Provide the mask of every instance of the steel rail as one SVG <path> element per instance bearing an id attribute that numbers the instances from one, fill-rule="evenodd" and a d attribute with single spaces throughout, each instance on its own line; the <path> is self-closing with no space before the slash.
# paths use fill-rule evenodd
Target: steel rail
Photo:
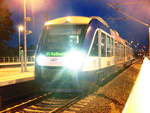
<path id="1" fill-rule="evenodd" d="M 17 109 L 22 108 L 24 106 L 28 106 L 32 104 L 32 103 L 36 103 L 40 101 L 42 99 L 54 93 L 49 92 L 47 93 L 46 93 L 34 98 L 21 103 L 22 104 L 19 104 L 9 108 L 7 108 L 4 110 L 0 111 L 0 113 L 4 113 L 13 111 L 17 111 Z"/>
<path id="2" fill-rule="evenodd" d="M 49 113 L 60 113 L 64 111 L 74 104 L 78 102 L 82 97 L 80 96 L 78 96 L 74 98 L 64 105 L 59 108 L 55 109 Z"/>

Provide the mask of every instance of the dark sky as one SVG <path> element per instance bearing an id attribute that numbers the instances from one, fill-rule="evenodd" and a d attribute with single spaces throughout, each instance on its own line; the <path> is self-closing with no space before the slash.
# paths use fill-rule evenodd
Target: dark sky
<path id="1" fill-rule="evenodd" d="M 28 40 L 28 46 L 32 44 L 36 44 L 38 40 L 40 32 L 41 32 L 42 24 L 44 23 L 45 19 L 45 15 L 49 14 L 48 15 L 48 19 L 53 19 L 58 17 L 74 15 L 75 16 L 89 16 L 87 17 L 94 16 L 99 16 L 101 17 L 108 22 L 112 29 L 114 29 L 118 31 L 123 38 L 129 41 L 133 40 L 135 44 L 136 43 L 140 43 L 140 45 L 144 45 L 143 44 L 147 46 L 148 42 L 148 28 L 143 25 L 129 19 L 125 20 L 109 20 L 110 16 L 111 17 L 115 18 L 126 17 L 124 16 L 108 6 L 107 4 L 110 3 L 119 3 L 120 5 L 115 6 L 121 9 L 121 11 L 122 11 L 143 21 L 149 24 L 150 24 L 150 11 L 147 10 L 150 10 L 150 2 L 147 0 L 142 0 L 142 3 L 137 0 L 125 0 L 123 3 L 123 0 L 27 0 L 27 15 L 31 17 L 32 17 L 32 22 L 28 23 L 28 29 L 32 30 L 33 33 L 27 36 Z M 5 0 L 7 1 L 9 5 L 9 9 L 11 10 L 12 14 L 12 18 L 14 22 L 14 26 L 17 31 L 17 25 L 23 23 L 23 0 Z M 18 33 L 17 33 L 13 36 L 13 41 L 12 39 L 9 43 L 10 46 L 17 47 L 17 43 Z M 23 42 L 23 34 L 22 36 L 22 44 Z"/>

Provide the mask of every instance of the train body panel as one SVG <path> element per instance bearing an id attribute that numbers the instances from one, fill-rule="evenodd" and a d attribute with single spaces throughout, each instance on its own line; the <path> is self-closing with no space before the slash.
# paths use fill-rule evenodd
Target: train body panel
<path id="1" fill-rule="evenodd" d="M 114 60 L 114 56 L 110 57 L 101 57 L 100 60 L 101 58 L 100 63 L 100 67 L 103 68 L 104 68 L 115 65 Z"/>
<path id="2" fill-rule="evenodd" d="M 85 62 L 82 68 L 82 71 L 90 71 L 99 70 L 100 68 L 99 61 L 99 57 L 88 57 L 85 61 Z"/>
<path id="3" fill-rule="evenodd" d="M 125 40 L 121 39 L 118 32 L 109 28 L 108 24 L 100 17 L 93 17 L 89 18 L 89 17 L 70 16 L 68 17 L 64 17 L 56 19 L 46 22 L 41 36 L 38 45 L 36 53 L 35 72 L 35 77 L 36 79 L 45 91 L 53 91 L 56 89 L 68 89 L 70 92 L 70 89 L 74 90 L 74 91 L 79 89 L 81 90 L 88 87 L 94 83 L 95 85 L 102 80 L 106 78 L 112 74 L 115 73 L 124 67 L 124 65 L 129 65 L 133 58 L 132 49 L 126 42 Z"/>

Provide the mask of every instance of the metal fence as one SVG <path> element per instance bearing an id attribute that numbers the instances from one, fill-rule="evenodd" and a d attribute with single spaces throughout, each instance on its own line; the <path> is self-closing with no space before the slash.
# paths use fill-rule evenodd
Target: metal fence
<path id="1" fill-rule="evenodd" d="M 13 57 L 0 57 L 0 63 L 6 63 L 15 62 L 19 62 L 19 57 L 17 56 Z M 34 62 L 34 56 L 28 56 L 27 59 L 28 62 Z"/>

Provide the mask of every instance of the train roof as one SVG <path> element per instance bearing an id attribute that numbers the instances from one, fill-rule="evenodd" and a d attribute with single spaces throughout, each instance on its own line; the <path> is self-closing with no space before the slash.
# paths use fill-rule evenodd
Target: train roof
<path id="1" fill-rule="evenodd" d="M 94 16 L 90 17 L 78 16 L 65 16 L 67 17 L 62 17 L 47 21 L 47 23 L 46 21 L 44 25 L 46 26 L 51 25 L 67 24 L 89 24 L 89 23 L 92 19 L 96 19 L 102 23 L 107 27 L 109 27 L 108 23 L 100 17 Z M 125 45 L 126 44 L 126 40 L 125 40 L 121 37 L 120 37 L 118 32 L 115 30 L 110 29 L 111 34 L 115 40 L 119 41 L 120 42 Z"/>
<path id="2" fill-rule="evenodd" d="M 116 30 L 110 29 L 111 35 L 112 35 L 114 39 L 123 44 L 126 45 L 126 40 L 123 39 Z"/>
<path id="3" fill-rule="evenodd" d="M 89 23 L 92 19 L 96 19 L 102 23 L 107 27 L 109 27 L 109 26 L 106 21 L 101 18 L 102 17 L 97 17 L 95 16 L 91 17 L 77 16 L 67 16 L 65 17 L 58 18 L 51 20 L 47 21 L 44 25 L 46 26 L 49 25 L 64 24 L 89 24 Z"/>

